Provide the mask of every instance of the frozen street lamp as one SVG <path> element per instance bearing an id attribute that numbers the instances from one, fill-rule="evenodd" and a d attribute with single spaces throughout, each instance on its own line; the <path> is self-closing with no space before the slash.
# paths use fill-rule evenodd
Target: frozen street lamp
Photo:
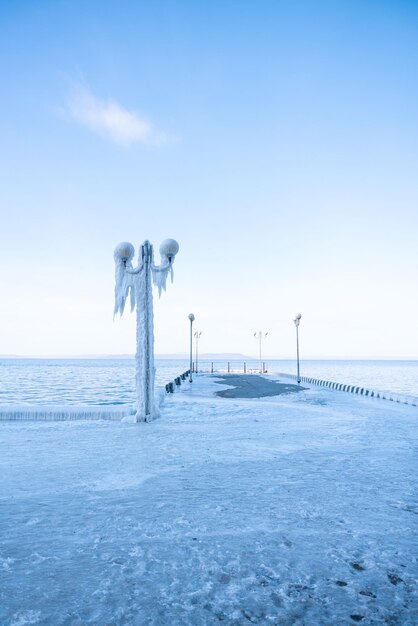
<path id="1" fill-rule="evenodd" d="M 197 376 L 198 370 L 198 344 L 200 337 L 202 333 L 201 331 L 197 331 L 194 333 L 195 341 L 195 355 L 196 368 L 195 370 Z"/>
<path id="2" fill-rule="evenodd" d="M 155 370 L 154 365 L 154 339 L 152 282 L 158 287 L 159 293 L 166 288 L 166 283 L 169 273 L 173 281 L 173 270 L 172 266 L 179 247 L 178 243 L 172 239 L 167 239 L 160 244 L 161 265 L 154 265 L 153 248 L 149 241 L 145 241 L 140 247 L 138 258 L 138 266 L 133 268 L 132 262 L 135 252 L 133 245 L 127 242 L 120 243 L 115 249 L 114 253 L 115 267 L 115 299 L 114 316 L 119 312 L 122 317 L 126 302 L 129 296 L 131 311 L 136 307 L 136 384 L 137 400 L 135 421 L 150 421 L 157 415 L 158 411 L 155 404 L 154 389 Z"/>
<path id="3" fill-rule="evenodd" d="M 268 334 L 268 332 L 265 332 L 259 331 L 254 333 L 254 337 L 259 340 L 259 353 L 260 369 L 260 373 L 263 373 L 262 358 L 262 341 Z"/>
<path id="4" fill-rule="evenodd" d="M 192 361 L 193 341 L 193 323 L 195 319 L 194 313 L 190 313 L 188 317 L 190 321 L 190 358 L 189 379 L 189 383 L 193 382 L 192 371 Z"/>
<path id="5" fill-rule="evenodd" d="M 299 354 L 299 341 L 298 330 L 300 322 L 302 316 L 299 312 L 293 320 L 296 328 L 296 335 L 297 355 L 297 382 L 299 383 L 301 382 L 300 375 Z"/>

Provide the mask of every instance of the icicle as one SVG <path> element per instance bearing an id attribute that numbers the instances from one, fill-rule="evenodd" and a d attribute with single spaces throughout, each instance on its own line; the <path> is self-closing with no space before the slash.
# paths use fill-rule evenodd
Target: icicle
<path id="1" fill-rule="evenodd" d="M 123 304 L 122 289 L 124 277 L 124 270 L 125 264 L 120 259 L 115 256 L 114 258 L 115 262 L 115 294 L 114 317 L 119 311 L 123 311 Z"/>
<path id="2" fill-rule="evenodd" d="M 62 406 L 56 405 L 40 406 L 11 405 L 0 407 L 0 421 L 14 421 L 21 420 L 44 421 L 85 420 L 120 420 L 125 416 L 134 414 L 135 409 L 132 405 L 114 406 L 110 405 L 106 406 Z"/>
<path id="3" fill-rule="evenodd" d="M 158 288 L 159 296 L 161 296 L 162 291 L 166 291 L 166 282 L 168 273 L 170 268 L 168 267 L 159 267 L 152 266 L 153 282 Z"/>
<path id="4" fill-rule="evenodd" d="M 166 291 L 166 285 L 168 276 L 170 273 L 171 282 L 172 284 L 174 278 L 173 265 L 174 259 L 179 249 L 178 243 L 174 240 L 168 239 L 163 241 L 160 247 L 161 261 L 160 266 L 156 266 L 152 261 L 151 267 L 154 285 L 158 287 L 159 296 L 161 296 L 162 291 Z"/>
<path id="5" fill-rule="evenodd" d="M 133 310 L 135 303 L 134 282 L 131 275 L 126 273 L 125 269 L 132 269 L 132 263 L 129 261 L 123 261 L 119 258 L 115 256 L 115 297 L 114 316 L 119 312 L 122 317 L 127 299 L 130 294 L 130 300 L 131 310 Z"/>
<path id="6" fill-rule="evenodd" d="M 128 242 L 122 242 L 114 249 L 115 273 L 115 294 L 114 317 L 118 312 L 122 316 L 124 311 L 126 300 L 128 298 L 130 290 L 131 306 L 135 303 L 134 292 L 134 282 L 128 272 L 132 269 L 132 262 L 135 252 L 133 245 Z"/>
<path id="7" fill-rule="evenodd" d="M 130 287 L 130 305 L 131 311 L 132 313 L 135 307 L 135 289 L 134 282 L 132 279 L 132 284 Z"/>

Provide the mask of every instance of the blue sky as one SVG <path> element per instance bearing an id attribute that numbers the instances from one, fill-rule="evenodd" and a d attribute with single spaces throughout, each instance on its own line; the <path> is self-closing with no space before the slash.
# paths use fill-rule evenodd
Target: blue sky
<path id="1" fill-rule="evenodd" d="M 127 353 L 134 348 L 134 316 L 113 322 L 113 250 L 118 241 L 129 240 L 137 247 L 147 237 L 157 246 L 164 237 L 176 237 L 180 245 L 173 286 L 155 303 L 156 352 L 170 353 L 187 351 L 187 314 L 193 310 L 202 333 L 201 351 L 257 353 L 254 330 L 269 330 L 266 354 L 286 358 L 294 353 L 293 314 L 301 311 L 301 352 L 304 357 L 418 358 L 418 338 L 414 327 L 418 312 L 417 279 L 418 123 L 418 6 L 417 2 L 349 1 L 202 2 L 41 0 L 16 3 L 5 0 L 0 4 L 1 128 L 1 268 L 0 353 L 37 354 Z"/>

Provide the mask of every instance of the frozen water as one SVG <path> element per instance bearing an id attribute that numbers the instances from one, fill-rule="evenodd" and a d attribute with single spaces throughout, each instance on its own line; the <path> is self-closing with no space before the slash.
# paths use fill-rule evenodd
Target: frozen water
<path id="1" fill-rule="evenodd" d="M 5 626 L 22 624 L 61 625 L 89 624 L 177 626 L 268 624 L 322 625 L 369 624 L 418 624 L 418 557 L 417 544 L 418 500 L 416 460 L 418 437 L 417 408 L 319 389 L 264 399 L 223 399 L 213 394 L 223 387 L 207 376 L 198 376 L 192 386 L 182 386 L 179 393 L 167 397 L 162 418 L 148 424 L 98 422 L 1 423 L 0 428 L 0 623 Z"/>

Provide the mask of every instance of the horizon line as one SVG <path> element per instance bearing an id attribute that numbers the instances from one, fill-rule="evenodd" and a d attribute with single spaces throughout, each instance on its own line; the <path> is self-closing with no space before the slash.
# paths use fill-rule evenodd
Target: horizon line
<path id="1" fill-rule="evenodd" d="M 119 354 L 95 353 L 90 354 L 0 354 L 0 359 L 110 359 L 114 358 L 127 359 L 135 359 L 135 355 L 123 353 Z M 383 357 L 371 356 L 328 356 L 308 356 L 300 359 L 300 361 L 321 360 L 327 360 L 384 361 L 418 361 L 418 357 L 387 356 Z M 243 355 L 239 353 L 202 353 L 199 360 L 239 360 L 258 361 L 260 360 L 258 356 Z M 154 355 L 156 359 L 189 359 L 189 353 L 163 353 Z M 280 356 L 266 355 L 261 360 L 290 361 L 296 360 L 296 356 Z"/>

